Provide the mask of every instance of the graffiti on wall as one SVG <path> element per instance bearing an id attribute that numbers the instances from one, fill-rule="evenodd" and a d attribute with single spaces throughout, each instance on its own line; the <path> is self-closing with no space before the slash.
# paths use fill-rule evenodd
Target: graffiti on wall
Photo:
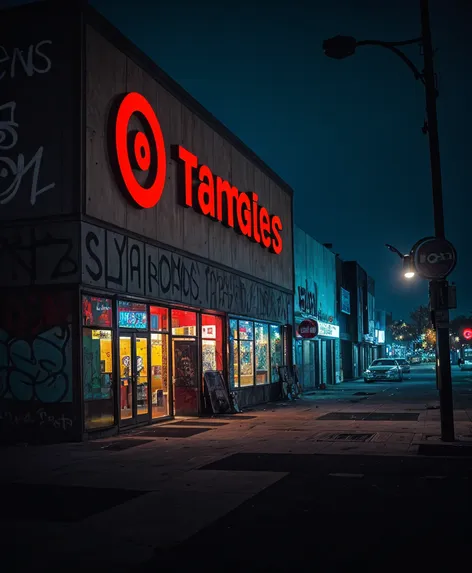
<path id="1" fill-rule="evenodd" d="M 41 173 L 44 150 L 44 145 L 39 145 L 34 149 L 20 138 L 23 131 L 22 125 L 19 120 L 20 112 L 16 101 L 12 100 L 0 104 L 0 206 L 8 204 L 15 199 L 18 193 L 26 193 L 31 206 L 35 205 L 39 197 L 55 187 L 55 181 L 43 181 Z M 48 73 L 52 67 L 52 62 L 47 52 L 53 41 L 43 40 L 35 44 L 31 44 L 25 48 L 14 47 L 10 49 L 0 45 L 0 82 L 4 83 L 31 77 L 36 74 L 42 75 Z M 25 132 L 30 127 L 26 123 Z M 24 149 L 25 144 L 29 151 Z"/>
<path id="2" fill-rule="evenodd" d="M 82 279 L 84 283 L 130 293 L 184 303 L 225 312 L 255 317 L 265 320 L 285 323 L 289 321 L 288 310 L 291 295 L 272 287 L 201 262 L 197 260 L 88 224 L 82 226 Z"/>
<path id="3" fill-rule="evenodd" d="M 51 70 L 52 64 L 50 57 L 44 51 L 45 47 L 52 44 L 52 40 L 42 40 L 25 48 L 16 46 L 9 49 L 7 47 L 0 45 L 0 80 L 14 79 L 22 76 L 31 77 L 36 74 L 43 74 L 47 73 Z"/>
<path id="4" fill-rule="evenodd" d="M 29 184 L 25 184 L 25 189 L 28 193 L 30 204 L 34 206 L 39 196 L 55 187 L 55 182 L 43 185 L 40 182 L 41 166 L 44 150 L 44 146 L 39 146 L 31 157 L 27 157 L 20 151 L 21 147 L 19 135 L 20 126 L 15 117 L 16 103 L 12 101 L 0 106 L 0 154 L 0 201 L 0 205 L 4 205 L 13 200 L 19 191 L 23 181 L 25 182 L 29 173 Z"/>
<path id="5" fill-rule="evenodd" d="M 56 283 L 73 282 L 78 280 L 79 276 L 78 254 L 79 248 L 78 240 L 79 230 L 78 224 L 72 223 L 52 223 L 45 226 L 6 228 L 0 231 L 0 264 L 3 271 L 0 276 L 0 286 L 8 286 L 47 285 Z"/>
<path id="6" fill-rule="evenodd" d="M 72 381 L 71 300 L 66 293 L 49 294 L 14 293 L 5 297 L 0 318 L 0 399 L 18 401 L 36 401 L 40 403 L 55 403 L 72 402 Z"/>

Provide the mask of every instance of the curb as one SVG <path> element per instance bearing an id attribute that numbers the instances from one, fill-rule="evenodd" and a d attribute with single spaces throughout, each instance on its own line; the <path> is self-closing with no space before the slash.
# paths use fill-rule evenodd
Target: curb
<path id="1" fill-rule="evenodd" d="M 419 443 L 417 454 L 427 456 L 456 457 L 461 457 L 472 458 L 472 443 L 460 443 L 443 444 Z"/>

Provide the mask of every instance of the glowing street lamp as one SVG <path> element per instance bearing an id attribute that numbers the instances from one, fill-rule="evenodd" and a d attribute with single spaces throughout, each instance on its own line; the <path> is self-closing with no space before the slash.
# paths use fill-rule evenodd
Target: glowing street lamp
<path id="1" fill-rule="evenodd" d="M 442 255 L 443 246 L 449 256 L 450 264 L 444 272 L 424 272 L 427 265 L 422 264 L 421 270 L 415 263 L 418 274 L 430 280 L 430 302 L 437 334 L 436 356 L 437 360 L 436 378 L 440 401 L 441 425 L 441 439 L 450 442 L 455 440 L 453 403 L 452 394 L 452 380 L 450 364 L 449 321 L 449 286 L 446 278 L 455 266 L 455 250 L 445 238 L 442 183 L 436 101 L 438 94 L 434 69 L 434 54 L 431 36 L 429 9 L 429 0 L 419 0 L 421 16 L 421 36 L 413 39 L 399 42 L 389 42 L 377 40 L 367 40 L 359 41 L 351 36 L 337 36 L 324 41 L 323 48 L 325 55 L 338 60 L 352 56 L 360 46 L 380 46 L 394 53 L 406 64 L 413 74 L 425 87 L 427 121 L 423 124 L 423 132 L 428 134 L 429 140 L 435 237 L 429 239 L 429 246 L 434 245 L 435 251 L 427 253 L 428 247 L 423 252 L 428 258 L 438 253 Z M 416 44 L 422 47 L 424 68 L 420 70 L 402 51 L 401 47 Z M 411 269 L 403 273 L 406 278 L 414 278 Z M 386 245 L 391 251 L 403 256 L 396 248 Z M 430 267 L 431 261 L 426 260 Z M 436 245 L 442 245 L 439 250 Z M 414 250 L 415 255 L 419 252 Z"/>
<path id="2" fill-rule="evenodd" d="M 402 254 L 398 249 L 391 245 L 387 244 L 385 246 L 392 252 L 398 255 L 402 260 L 403 270 L 403 274 L 405 278 L 410 279 L 414 277 L 416 273 L 415 274 L 415 269 L 411 255 L 407 254 Z"/>

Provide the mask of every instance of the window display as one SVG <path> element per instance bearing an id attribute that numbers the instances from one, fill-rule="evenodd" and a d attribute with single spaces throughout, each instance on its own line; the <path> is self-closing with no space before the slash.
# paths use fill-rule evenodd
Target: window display
<path id="1" fill-rule="evenodd" d="M 132 418 L 133 414 L 133 399 L 132 378 L 133 374 L 132 367 L 132 354 L 131 349 L 132 341 L 131 336 L 120 336 L 119 343 L 120 392 L 120 416 L 122 420 Z"/>
<path id="2" fill-rule="evenodd" d="M 126 328 L 146 330 L 148 326 L 147 321 L 147 308 L 146 304 L 137 303 L 125 301 L 118 301 L 118 320 L 120 328 Z"/>
<path id="3" fill-rule="evenodd" d="M 151 331 L 168 331 L 169 326 L 168 323 L 168 309 L 162 307 L 150 306 L 150 327 Z"/>
<path id="4" fill-rule="evenodd" d="M 85 427 L 89 429 L 110 426 L 114 424 L 113 392 L 113 356 L 112 331 L 84 328 L 82 337 L 83 343 L 83 387 L 85 410 Z"/>
<path id="5" fill-rule="evenodd" d="M 151 333 L 151 391 L 152 419 L 169 415 L 168 375 L 168 336 L 165 334 Z"/>
<path id="6" fill-rule="evenodd" d="M 230 384 L 234 387 L 250 386 L 254 384 L 262 385 L 271 382 L 278 382 L 278 366 L 283 363 L 281 327 L 277 325 L 271 325 L 264 323 L 256 323 L 246 320 L 229 319 L 229 362 L 228 367 Z"/>
<path id="7" fill-rule="evenodd" d="M 274 325 L 270 325 L 270 347 L 271 369 L 271 382 L 275 383 L 279 381 L 278 367 L 283 364 L 282 349 L 282 343 L 281 330 L 280 326 Z"/>
<path id="8" fill-rule="evenodd" d="M 197 334 L 196 326 L 197 320 L 197 316 L 196 312 L 174 309 L 171 310 L 172 322 L 172 334 L 175 336 L 196 336 Z"/>
<path id="9" fill-rule="evenodd" d="M 93 326 L 111 328 L 112 326 L 112 318 L 113 314 L 112 307 L 112 303 L 111 299 L 102 298 L 84 295 L 82 298 L 82 317 L 84 326 Z"/>
<path id="10" fill-rule="evenodd" d="M 202 319 L 202 372 L 204 373 L 209 370 L 217 370 L 221 371 L 223 368 L 223 321 L 221 317 L 203 314 Z"/>
<path id="11" fill-rule="evenodd" d="M 239 351 L 238 328 L 238 321 L 235 319 L 229 319 L 229 361 L 228 365 L 229 375 L 229 382 L 231 387 L 239 387 Z"/>
<path id="12" fill-rule="evenodd" d="M 255 352 L 256 374 L 256 384 L 266 384 L 269 380 L 269 328 L 267 324 L 259 323 L 255 323 L 254 333 L 255 331 Z"/>
<path id="13" fill-rule="evenodd" d="M 148 404 L 148 337 L 140 337 L 136 336 L 135 341 L 136 363 L 136 393 L 137 413 L 138 415 L 147 414 L 149 409 Z"/>

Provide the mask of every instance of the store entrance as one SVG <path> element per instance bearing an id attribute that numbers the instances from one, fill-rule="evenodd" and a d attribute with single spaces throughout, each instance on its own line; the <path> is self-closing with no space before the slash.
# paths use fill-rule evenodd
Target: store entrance
<path id="1" fill-rule="evenodd" d="M 198 368 L 198 348 L 197 339 L 193 338 L 177 338 L 172 341 L 173 351 L 173 379 L 174 401 L 174 414 L 177 416 L 198 416 L 199 412 L 199 404 L 200 398 Z"/>
<path id="2" fill-rule="evenodd" d="M 120 388 L 120 422 L 125 425 L 148 419 L 149 411 L 149 379 L 148 356 L 149 341 L 148 335 L 131 333 L 119 335 Z"/>

